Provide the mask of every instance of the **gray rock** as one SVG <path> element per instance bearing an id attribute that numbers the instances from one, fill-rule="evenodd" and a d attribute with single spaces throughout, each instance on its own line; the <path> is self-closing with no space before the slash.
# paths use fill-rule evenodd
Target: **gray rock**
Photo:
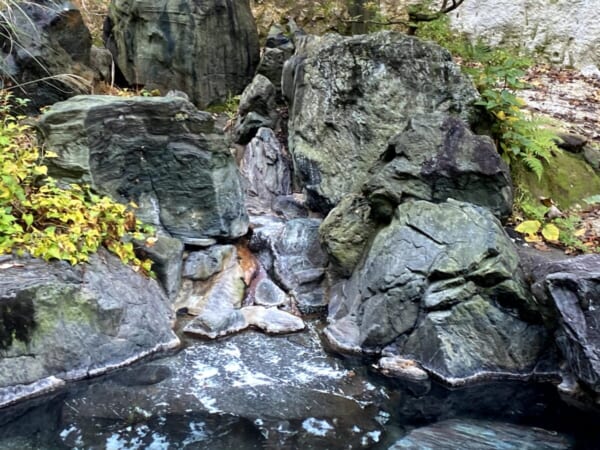
<path id="1" fill-rule="evenodd" d="M 143 97 L 125 98 L 105 96 L 79 96 L 68 101 L 56 104 L 40 118 L 39 125 L 46 147 L 55 151 L 59 156 L 48 161 L 49 174 L 64 181 L 90 184 L 93 189 L 124 203 L 135 201 L 140 207 L 137 213 L 141 219 L 164 229 L 173 236 L 181 238 L 234 238 L 246 234 L 248 224 L 241 181 L 223 135 L 216 129 L 210 115 L 199 111 L 184 99 L 176 97 Z"/>
<path id="2" fill-rule="evenodd" d="M 358 263 L 370 239 L 376 231 L 378 225 L 371 217 L 371 207 L 368 201 L 360 195 L 350 194 L 343 198 L 340 202 L 326 217 L 320 227 L 319 231 L 320 241 L 330 257 L 335 268 L 342 276 L 349 276 Z"/>
<path id="3" fill-rule="evenodd" d="M 257 328 L 269 334 L 285 334 L 303 330 L 306 326 L 303 320 L 296 316 L 276 308 L 266 308 L 263 306 L 247 306 L 240 310 L 249 325 Z"/>
<path id="4" fill-rule="evenodd" d="M 183 272 L 182 276 L 193 281 L 205 281 L 217 273 L 222 271 L 226 262 L 231 260 L 232 256 L 235 252 L 235 248 L 230 245 L 219 246 L 215 245 L 206 250 L 191 252 L 186 259 L 183 268 Z"/>
<path id="5" fill-rule="evenodd" d="M 96 73 L 98 78 L 109 83 L 114 83 L 114 77 L 115 78 L 112 54 L 106 48 L 102 48 L 92 45 L 90 53 L 90 66 Z"/>
<path id="6" fill-rule="evenodd" d="M 263 75 L 257 74 L 241 95 L 240 102 L 238 109 L 238 117 L 233 130 L 233 139 L 236 144 L 247 145 L 261 127 L 270 128 L 275 128 L 278 118 L 276 99 L 276 90 L 274 85 Z"/>
<path id="7" fill-rule="evenodd" d="M 434 450 L 460 449 L 465 450 L 564 450 L 576 448 L 573 440 L 568 436 L 536 427 L 529 427 L 507 423 L 468 419 L 451 419 L 423 427 L 414 430 L 391 446 L 388 450 L 419 450 L 423 449 Z"/>
<path id="8" fill-rule="evenodd" d="M 285 152 L 281 144 L 272 130 L 268 128 L 259 128 L 255 138 L 246 146 L 241 166 L 241 172 L 246 182 L 246 191 L 247 197 L 254 197 L 269 208 L 277 197 L 289 195 L 292 193 L 291 179 L 292 165 L 291 159 Z"/>
<path id="9" fill-rule="evenodd" d="M 177 346 L 180 342 L 171 330 L 172 314 L 167 300 L 156 282 L 137 273 L 106 252 L 102 251 L 90 258 L 89 264 L 72 267 L 63 262 L 47 263 L 39 260 L 23 259 L 8 259 L 3 262 L 0 283 L 0 317 L 4 325 L 0 334 L 0 402 L 1 406 L 53 389 L 67 381 L 95 376 L 128 364 L 149 354 Z"/>
<path id="10" fill-rule="evenodd" d="M 106 46 L 112 52 L 117 65 L 129 84 L 142 85 L 147 89 L 159 89 L 162 93 L 174 88 L 189 93 L 192 102 L 202 107 L 225 100 L 228 95 L 238 93 L 251 81 L 259 60 L 259 50 L 258 35 L 248 1 L 242 0 L 234 2 L 218 0 L 204 0 L 183 4 L 178 0 L 113 0 L 109 10 L 108 25 L 105 31 Z"/>
<path id="11" fill-rule="evenodd" d="M 600 147 L 591 145 L 586 145 L 583 150 L 583 154 L 585 159 L 591 167 L 592 166 L 598 172 L 600 169 Z"/>
<path id="12" fill-rule="evenodd" d="M 169 299 L 174 300 L 178 293 L 181 284 L 182 268 L 182 261 L 184 246 L 180 240 L 166 236 L 158 236 L 156 241 L 151 245 L 145 242 L 138 245 L 136 250 L 143 258 L 150 258 L 153 262 L 152 270 L 156 275 L 167 295 Z"/>
<path id="13" fill-rule="evenodd" d="M 319 38 L 309 37 L 301 38 L 297 44 L 296 53 L 285 65 L 283 76 L 283 91 L 290 105 L 289 142 L 300 184 L 306 190 L 308 205 L 312 209 L 326 212 L 336 205 L 345 194 L 358 190 L 366 180 L 367 172 L 385 150 L 388 140 L 405 127 L 410 117 L 416 114 L 438 111 L 459 116 L 469 122 L 474 113 L 472 103 L 478 96 L 471 82 L 452 61 L 450 54 L 442 48 L 415 38 L 392 32 L 382 32 L 367 35 L 344 37 L 331 34 Z"/>
<path id="14" fill-rule="evenodd" d="M 487 377 L 516 377 L 530 375 L 546 342 L 546 336 L 534 301 L 529 294 L 520 271 L 517 251 L 495 217 L 487 209 L 450 200 L 441 204 L 418 201 L 403 204 L 398 207 L 391 223 L 377 234 L 367 251 L 366 255 L 349 280 L 339 282 L 332 290 L 329 308 L 329 324 L 324 333 L 334 348 L 342 351 L 363 352 L 379 352 L 384 346 L 392 346 L 389 356 L 397 355 L 414 360 L 426 370 L 450 385 Z"/>
<path id="15" fill-rule="evenodd" d="M 513 197 L 510 171 L 499 155 L 493 142 L 489 137 L 473 135 L 464 122 L 457 118 L 438 113 L 412 116 L 405 130 L 391 139 L 387 150 L 380 160 L 370 171 L 372 175 L 363 188 L 371 203 L 376 216 L 389 219 L 398 204 L 409 198 L 440 202 L 445 201 L 450 198 L 486 207 L 501 219 L 505 219 L 511 214 Z"/>
<path id="16" fill-rule="evenodd" d="M 588 138 L 577 134 L 563 132 L 558 134 L 558 140 L 557 145 L 564 150 L 568 151 L 572 153 L 580 153 L 588 142 Z"/>
<path id="17" fill-rule="evenodd" d="M 48 0 L 24 2 L 2 2 L 2 19 L 10 18 L 10 27 L 3 26 L 3 31 L 0 37 L 0 82 L 4 85 L 22 85 L 12 91 L 18 97 L 31 100 L 28 106 L 32 112 L 38 113 L 40 108 L 68 98 L 75 95 L 88 93 L 94 76 L 93 71 L 89 68 L 92 39 L 89 31 L 85 25 L 79 10 L 69 1 L 56 2 Z"/>
<path id="18" fill-rule="evenodd" d="M 285 222 L 275 217 L 264 216 L 252 218 L 253 233 L 249 245 L 250 250 L 255 252 L 260 263 L 278 285 L 295 299 L 296 304 L 302 313 L 322 312 L 327 305 L 325 269 L 328 263 L 328 258 L 321 245 L 318 238 L 318 230 L 321 220 L 317 219 L 295 219 Z"/>
<path id="19" fill-rule="evenodd" d="M 533 270 L 533 281 L 532 290 L 538 302 L 552 308 L 556 341 L 567 364 L 569 369 L 581 383 L 596 394 L 600 394 L 600 318 L 600 255 L 590 255 L 557 261 L 540 262 Z"/>
<path id="20" fill-rule="evenodd" d="M 262 275 L 257 276 L 255 280 L 248 290 L 252 292 L 251 299 L 253 304 L 261 306 L 274 307 L 288 305 L 290 300 L 289 296 L 270 279 L 263 272 Z M 249 293 L 247 297 L 251 297 Z"/>
<path id="21" fill-rule="evenodd" d="M 261 59 L 256 73 L 263 75 L 272 82 L 276 88 L 279 95 L 281 94 L 281 83 L 283 67 L 286 60 L 290 58 L 294 52 L 295 47 L 291 39 L 286 36 L 282 27 L 277 24 L 273 24 L 270 29 L 266 41 L 266 45 L 263 50 Z"/>

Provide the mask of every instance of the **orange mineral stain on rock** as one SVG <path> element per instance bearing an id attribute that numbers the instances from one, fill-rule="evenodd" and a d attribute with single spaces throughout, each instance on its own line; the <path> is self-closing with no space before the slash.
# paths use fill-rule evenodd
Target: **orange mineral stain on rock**
<path id="1" fill-rule="evenodd" d="M 236 244 L 236 248 L 240 265 L 244 274 L 243 280 L 246 286 L 250 286 L 250 285 L 258 270 L 259 264 L 257 259 L 247 247 L 245 243 Z"/>

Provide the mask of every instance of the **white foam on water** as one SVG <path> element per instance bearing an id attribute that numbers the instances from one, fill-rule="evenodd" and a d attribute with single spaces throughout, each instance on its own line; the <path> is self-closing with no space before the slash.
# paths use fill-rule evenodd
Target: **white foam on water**
<path id="1" fill-rule="evenodd" d="M 322 437 L 326 436 L 328 432 L 335 428 L 325 420 L 317 419 L 312 417 L 303 421 L 302 426 L 305 431 L 310 434 L 317 436 Z"/>

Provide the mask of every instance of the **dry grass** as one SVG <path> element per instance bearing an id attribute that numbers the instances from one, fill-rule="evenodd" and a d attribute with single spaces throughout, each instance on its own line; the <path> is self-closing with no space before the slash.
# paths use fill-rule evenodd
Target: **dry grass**
<path id="1" fill-rule="evenodd" d="M 97 45 L 102 45 L 102 33 L 104 20 L 107 14 L 109 3 L 110 5 L 110 0 L 72 0 L 75 5 L 79 8 L 85 23 L 88 27 L 92 35 L 94 44 Z"/>

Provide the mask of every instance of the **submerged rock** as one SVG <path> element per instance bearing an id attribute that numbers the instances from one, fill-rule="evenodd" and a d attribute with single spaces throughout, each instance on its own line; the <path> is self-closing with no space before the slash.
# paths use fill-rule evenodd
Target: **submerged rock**
<path id="1" fill-rule="evenodd" d="M 283 90 L 289 104 L 289 143 L 300 185 L 306 190 L 308 204 L 311 209 L 326 212 L 336 205 L 344 195 L 358 190 L 364 182 L 368 171 L 384 151 L 389 140 L 405 127 L 410 118 L 420 113 L 443 112 L 458 116 L 469 122 L 474 110 L 471 104 L 478 96 L 471 82 L 452 61 L 451 55 L 444 48 L 399 33 L 381 32 L 373 34 L 347 37 L 331 34 L 321 37 L 302 37 L 297 44 L 296 53 L 285 65 L 283 77 Z"/>
<path id="2" fill-rule="evenodd" d="M 79 96 L 68 101 L 56 104 L 40 118 L 39 125 L 46 147 L 57 153 L 59 157 L 48 160 L 49 174 L 65 182 L 88 184 L 95 190 L 123 203 L 133 201 L 140 206 L 136 213 L 142 220 L 162 228 L 172 235 L 185 241 L 210 238 L 235 238 L 246 234 L 248 223 L 241 180 L 223 135 L 215 128 L 213 118 L 207 113 L 198 111 L 191 103 L 180 97 L 142 97 L 128 98 L 105 96 Z"/>
<path id="3" fill-rule="evenodd" d="M 259 60 L 259 46 L 257 29 L 247 0 L 228 1 L 214 0 L 205 0 L 183 3 L 178 0 L 113 0 L 110 8 L 105 34 L 106 45 L 111 51 L 118 67 L 129 85 L 144 86 L 147 90 L 158 89 L 164 94 L 171 89 L 181 90 L 188 94 L 192 102 L 201 107 L 226 100 L 228 95 L 240 93 L 253 77 Z"/>
<path id="4" fill-rule="evenodd" d="M 450 449 L 473 450 L 561 450 L 574 449 L 575 445 L 572 439 L 568 436 L 539 428 L 492 421 L 467 419 L 454 419 L 436 423 L 416 429 L 390 447 L 389 450 L 446 450 Z"/>
<path id="5" fill-rule="evenodd" d="M 156 282 L 136 273 L 114 256 L 103 251 L 90 258 L 89 264 L 72 267 L 63 262 L 47 263 L 39 260 L 7 258 L 3 260 L 0 281 L 0 319 L 4 325 L 0 333 L 0 407 L 5 405 L 59 386 L 65 381 L 91 377 L 128 364 L 149 354 L 177 346 L 180 342 L 171 330 L 172 315 L 168 301 Z"/>
<path id="6" fill-rule="evenodd" d="M 439 204 L 417 201 L 399 205 L 390 224 L 378 233 L 369 248 L 363 261 L 355 270 L 351 278 L 333 287 L 329 310 L 329 324 L 324 333 L 333 347 L 341 351 L 362 352 L 378 352 L 388 345 L 387 356 L 395 355 L 414 360 L 426 370 L 449 384 L 458 384 L 481 378 L 527 375 L 531 373 L 546 343 L 546 335 L 534 302 L 528 292 L 519 269 L 519 260 L 515 248 L 497 220 L 486 209 L 455 201 Z"/>

